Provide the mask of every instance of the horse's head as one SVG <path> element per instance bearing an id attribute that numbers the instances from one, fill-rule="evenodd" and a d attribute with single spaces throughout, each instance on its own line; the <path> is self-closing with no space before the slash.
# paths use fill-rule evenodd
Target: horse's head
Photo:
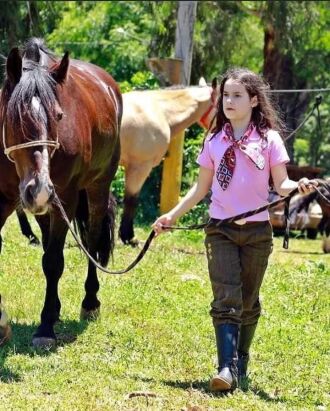
<path id="1" fill-rule="evenodd" d="M 218 84 L 217 85 L 217 80 L 218 79 L 214 78 L 211 83 L 211 87 L 209 87 L 210 93 L 210 104 L 207 110 L 203 115 L 199 121 L 199 124 L 203 127 L 207 129 L 211 128 L 213 120 L 214 120 L 216 114 L 217 108 L 218 99 L 220 95 L 220 88 Z M 199 80 L 199 85 L 203 87 L 208 85 L 203 77 Z"/>
<path id="2" fill-rule="evenodd" d="M 12 49 L 7 59 L 6 66 L 6 78 L 1 98 L 0 106 L 2 122 L 3 145 L 8 158 L 15 163 L 16 170 L 20 180 L 19 188 L 21 200 L 24 207 L 34 214 L 43 214 L 47 212 L 54 195 L 54 188 L 49 175 L 50 158 L 58 146 L 58 123 L 61 119 L 63 114 L 57 98 L 57 85 L 64 82 L 67 75 L 69 60 L 67 52 L 60 62 L 53 64 L 49 69 L 47 57 L 43 51 L 39 49 L 39 44 L 35 42 L 23 53 L 23 58 L 17 48 Z"/>

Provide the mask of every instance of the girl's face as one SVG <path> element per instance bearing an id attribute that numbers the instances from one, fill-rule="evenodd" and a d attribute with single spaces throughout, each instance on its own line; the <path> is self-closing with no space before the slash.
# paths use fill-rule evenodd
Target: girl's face
<path id="1" fill-rule="evenodd" d="M 250 121 L 253 107 L 254 107 L 258 104 L 257 97 L 255 96 L 251 98 L 250 97 L 244 85 L 238 81 L 229 78 L 225 83 L 224 87 L 223 96 L 223 109 L 224 113 L 228 120 L 235 123 L 248 122 Z"/>

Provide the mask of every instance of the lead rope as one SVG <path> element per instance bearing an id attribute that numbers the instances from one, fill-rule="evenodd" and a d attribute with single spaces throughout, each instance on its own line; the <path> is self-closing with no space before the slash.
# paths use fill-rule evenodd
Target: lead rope
<path id="1" fill-rule="evenodd" d="M 115 275 L 120 275 L 126 273 L 136 266 L 146 253 L 155 235 L 154 229 L 151 231 L 142 249 L 136 258 L 127 268 L 114 271 L 110 271 L 99 264 L 89 253 L 74 230 L 56 193 L 55 194 L 53 202 L 60 210 L 61 214 L 78 245 L 92 263 L 104 273 Z M 298 192 L 298 188 L 295 188 L 288 196 L 283 197 L 257 209 L 242 213 L 233 217 L 222 220 L 220 220 L 213 226 L 218 227 L 225 223 L 231 223 L 244 218 L 254 215 L 271 208 L 285 201 L 285 202 L 289 203 L 290 199 Z M 200 224 L 196 224 L 188 226 L 163 226 L 163 228 L 170 230 L 191 230 L 202 229 L 208 226 L 210 223 L 204 223 Z M 289 230 L 290 222 L 287 215 L 286 222 L 286 234 L 285 232 L 283 247 L 288 249 L 289 237 Z M 329 195 L 330 193 L 330 184 L 320 179 L 310 180 L 317 182 L 322 188 L 323 186 Z M 330 206 L 330 201 L 321 192 L 316 185 L 315 189 Z"/>
<path id="2" fill-rule="evenodd" d="M 102 266 L 90 255 L 88 251 L 82 243 L 78 236 L 74 230 L 56 193 L 55 194 L 53 202 L 59 209 L 63 218 L 67 224 L 70 231 L 77 243 L 79 247 L 85 254 L 90 261 L 98 268 L 105 273 L 109 274 L 118 275 L 123 274 L 129 271 L 136 266 L 139 261 L 140 261 L 148 249 L 155 235 L 155 231 L 151 231 L 142 249 L 136 258 L 127 268 L 115 271 L 111 271 Z"/>

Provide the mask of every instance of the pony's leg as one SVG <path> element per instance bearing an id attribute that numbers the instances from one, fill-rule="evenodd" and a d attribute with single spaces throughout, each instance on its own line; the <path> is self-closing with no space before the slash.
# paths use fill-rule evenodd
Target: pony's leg
<path id="1" fill-rule="evenodd" d="M 55 346 L 56 342 L 56 338 L 54 330 L 54 323 L 58 320 L 59 310 L 58 283 L 64 268 L 64 257 L 63 250 L 68 227 L 61 217 L 54 212 L 51 217 L 50 230 L 48 234 L 43 232 L 44 228 L 42 222 L 40 226 L 43 234 L 43 242 L 46 243 L 45 237 L 49 236 L 47 247 L 44 243 L 45 251 L 42 260 L 43 269 L 46 279 L 46 293 L 44 305 L 41 314 L 41 322 L 34 335 L 32 343 L 36 347 L 46 348 Z"/>
<path id="2" fill-rule="evenodd" d="M 24 211 L 22 210 L 16 210 L 16 212 L 20 226 L 22 234 L 28 238 L 29 242 L 29 244 L 34 245 L 39 245 L 40 243 L 39 239 L 38 238 L 33 232 L 30 224 Z"/>
<path id="3" fill-rule="evenodd" d="M 88 206 L 89 214 L 87 240 L 87 247 L 91 256 L 103 266 L 107 265 L 109 258 L 114 246 L 114 219 L 115 213 L 114 211 L 115 203 L 109 195 L 108 184 L 103 187 L 88 189 Z M 99 286 L 96 266 L 89 260 L 87 277 L 85 283 L 85 296 L 82 302 L 81 315 L 81 319 L 95 319 L 99 315 L 100 309 L 100 302 L 97 297 Z M 78 209 L 81 207 L 81 196 Z"/>
<path id="4" fill-rule="evenodd" d="M 134 226 L 133 228 L 134 218 L 138 203 L 138 196 L 145 181 L 149 175 L 152 169 L 153 163 L 149 161 L 142 164 L 132 165 L 125 166 L 125 188 L 124 207 L 119 230 L 119 236 L 124 244 L 129 244 L 135 246 L 139 243 L 134 237 Z"/>

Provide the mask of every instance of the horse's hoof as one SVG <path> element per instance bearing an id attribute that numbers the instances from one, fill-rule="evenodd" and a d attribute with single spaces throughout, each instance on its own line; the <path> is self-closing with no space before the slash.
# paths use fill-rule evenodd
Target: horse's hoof
<path id="1" fill-rule="evenodd" d="M 138 247 L 139 243 L 139 240 L 135 237 L 133 238 L 126 243 L 130 245 L 133 247 Z"/>
<path id="2" fill-rule="evenodd" d="M 12 332 L 11 328 L 9 324 L 4 325 L 6 326 L 0 326 L 0 346 L 2 346 L 6 344 L 11 338 L 12 334 Z"/>
<path id="3" fill-rule="evenodd" d="M 39 246 L 40 244 L 40 243 L 39 239 L 35 236 L 30 236 L 29 239 L 29 244 L 35 246 Z"/>
<path id="4" fill-rule="evenodd" d="M 99 317 L 100 313 L 100 307 L 97 308 L 93 310 L 87 310 L 82 307 L 81 310 L 80 315 L 80 319 L 83 320 L 94 321 Z"/>
<path id="5" fill-rule="evenodd" d="M 322 246 L 324 254 L 325 253 L 330 253 L 330 236 L 323 238 L 323 246 Z"/>
<path id="6" fill-rule="evenodd" d="M 52 349 L 56 347 L 56 339 L 49 337 L 34 337 L 32 340 L 32 344 L 34 348 L 39 348 L 43 349 L 48 350 Z"/>

